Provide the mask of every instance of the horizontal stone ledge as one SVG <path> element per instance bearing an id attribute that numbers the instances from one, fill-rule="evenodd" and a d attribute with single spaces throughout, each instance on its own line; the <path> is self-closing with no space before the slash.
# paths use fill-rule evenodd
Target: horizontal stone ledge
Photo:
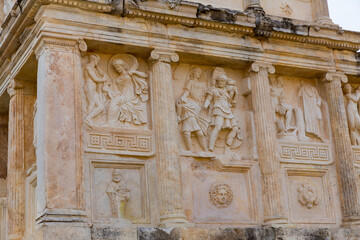
<path id="1" fill-rule="evenodd" d="M 336 240 L 353 239 L 360 239 L 360 228 L 303 228 L 281 227 L 257 227 L 235 228 L 213 228 L 159 228 L 144 227 L 130 228 L 119 228 L 99 226 L 94 225 L 91 232 L 93 240 L 130 239 L 128 240 L 137 239 L 145 240 L 149 239 L 184 240 L 188 239 L 207 240 L 232 240 L 236 239 L 241 240 L 256 240 L 265 239 L 269 240 L 284 239 L 308 239 L 325 240 L 332 239 Z"/>

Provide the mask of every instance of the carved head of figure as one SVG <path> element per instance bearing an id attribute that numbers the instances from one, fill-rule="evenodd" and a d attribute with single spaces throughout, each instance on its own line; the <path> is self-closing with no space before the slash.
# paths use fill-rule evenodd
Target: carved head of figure
<path id="1" fill-rule="evenodd" d="M 120 182 L 124 179 L 122 179 L 122 175 L 120 169 L 114 169 L 112 175 L 112 181 L 116 183 Z"/>
<path id="2" fill-rule="evenodd" d="M 100 60 L 100 59 L 99 55 L 95 54 L 91 54 L 89 57 L 89 62 L 94 64 L 96 66 L 99 64 Z"/>
<path id="3" fill-rule="evenodd" d="M 345 94 L 351 94 L 352 90 L 352 88 L 350 84 L 346 84 L 343 88 L 343 90 Z"/>
<path id="4" fill-rule="evenodd" d="M 232 202 L 233 198 L 233 193 L 231 188 L 228 184 L 224 183 L 219 183 L 212 186 L 209 192 L 210 198 L 211 203 L 217 207 L 218 208 L 225 208 L 229 206 Z"/>
<path id="5" fill-rule="evenodd" d="M 118 72 L 120 74 L 124 73 L 128 71 L 128 67 L 122 59 L 115 59 L 113 62 L 113 66 L 117 73 Z"/>
<path id="6" fill-rule="evenodd" d="M 190 73 L 190 79 L 194 79 L 199 81 L 202 73 L 202 70 L 200 68 L 196 67 L 197 68 L 193 68 Z"/>
<path id="7" fill-rule="evenodd" d="M 226 75 L 221 75 L 216 79 L 216 83 L 217 87 L 222 88 L 226 86 L 228 81 L 228 79 Z"/>

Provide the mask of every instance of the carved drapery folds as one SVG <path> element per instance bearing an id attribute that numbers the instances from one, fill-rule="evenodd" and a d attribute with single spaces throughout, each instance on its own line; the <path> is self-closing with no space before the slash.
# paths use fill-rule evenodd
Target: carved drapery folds
<path id="1" fill-rule="evenodd" d="M 148 93 L 147 74 L 139 70 L 139 64 L 137 60 L 133 55 L 127 54 L 117 54 L 110 58 L 106 72 L 99 67 L 100 61 L 100 57 L 96 54 L 90 54 L 88 63 L 83 66 L 84 87 L 83 88 L 86 101 L 85 115 L 84 122 L 91 126 L 104 127 L 132 128 L 143 125 L 147 122 L 146 104 L 148 100 Z"/>
<path id="2" fill-rule="evenodd" d="M 174 52 L 164 50 L 156 49 L 151 52 L 152 68 L 153 94 L 154 126 L 156 138 L 158 186 L 160 206 L 160 220 L 161 224 L 181 223 L 186 223 L 187 221 L 184 214 L 184 210 L 182 200 L 182 193 L 180 172 L 179 153 L 178 142 L 176 137 L 178 133 L 175 105 L 173 103 L 172 78 L 172 73 L 171 62 L 178 62 L 179 56 Z"/>
<path id="3" fill-rule="evenodd" d="M 36 94 L 35 85 L 30 83 L 17 80 L 12 80 L 8 87 L 8 92 L 10 96 L 9 117 L 9 136 L 8 165 L 7 188 L 8 204 L 7 233 L 9 239 L 22 239 L 24 232 L 25 220 L 25 183 L 26 171 L 35 161 L 35 151 L 32 143 L 33 141 L 33 117 L 32 115 L 34 103 L 36 99 Z"/>
<path id="4" fill-rule="evenodd" d="M 259 62 L 254 62 L 251 66 L 250 72 L 252 91 L 252 102 L 255 121 L 256 135 L 260 164 L 260 168 L 262 175 L 262 189 L 264 212 L 264 220 L 266 223 L 281 222 L 285 222 L 284 210 L 282 204 L 280 170 L 280 160 L 277 153 L 277 143 L 274 114 L 272 107 L 268 74 L 271 73 L 271 74 L 275 73 L 275 68 L 270 64 Z"/>
<path id="5" fill-rule="evenodd" d="M 345 74 L 336 72 L 330 72 L 325 75 L 324 81 L 329 109 L 331 116 L 331 125 L 336 157 L 336 164 L 341 195 L 340 198 L 342 212 L 343 216 L 343 223 L 360 223 L 360 210 L 357 180 L 357 176 L 354 167 L 354 157 L 352 153 L 348 125 L 346 119 L 346 115 L 343 94 L 341 87 L 341 82 L 347 83 L 347 78 Z"/>

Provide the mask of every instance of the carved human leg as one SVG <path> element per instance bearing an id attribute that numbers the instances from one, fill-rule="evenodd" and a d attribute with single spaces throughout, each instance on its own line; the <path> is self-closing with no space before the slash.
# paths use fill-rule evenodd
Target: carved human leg
<path id="1" fill-rule="evenodd" d="M 221 129 L 221 126 L 216 126 L 218 125 L 214 126 L 210 136 L 209 143 L 209 150 L 212 151 L 214 150 L 215 143 L 217 139 L 219 133 Z"/>
<path id="2" fill-rule="evenodd" d="M 206 151 L 208 150 L 206 144 L 205 136 L 204 135 L 202 131 L 200 130 L 199 130 L 195 132 L 198 139 L 200 145 L 203 150 Z"/>

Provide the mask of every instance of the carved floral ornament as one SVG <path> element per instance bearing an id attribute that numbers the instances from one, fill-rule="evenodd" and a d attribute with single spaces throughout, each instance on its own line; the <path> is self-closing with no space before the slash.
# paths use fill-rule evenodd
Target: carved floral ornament
<path id="1" fill-rule="evenodd" d="M 319 195 L 315 186 L 309 183 L 304 183 L 300 185 L 297 190 L 298 194 L 298 201 L 303 205 L 310 209 L 314 206 L 319 204 L 321 199 Z"/>
<path id="2" fill-rule="evenodd" d="M 233 192 L 230 186 L 231 185 L 229 185 L 225 183 L 214 183 L 210 189 L 209 192 L 209 197 L 210 201 L 215 207 L 220 208 L 225 208 L 229 207 L 232 202 L 233 198 Z"/>

